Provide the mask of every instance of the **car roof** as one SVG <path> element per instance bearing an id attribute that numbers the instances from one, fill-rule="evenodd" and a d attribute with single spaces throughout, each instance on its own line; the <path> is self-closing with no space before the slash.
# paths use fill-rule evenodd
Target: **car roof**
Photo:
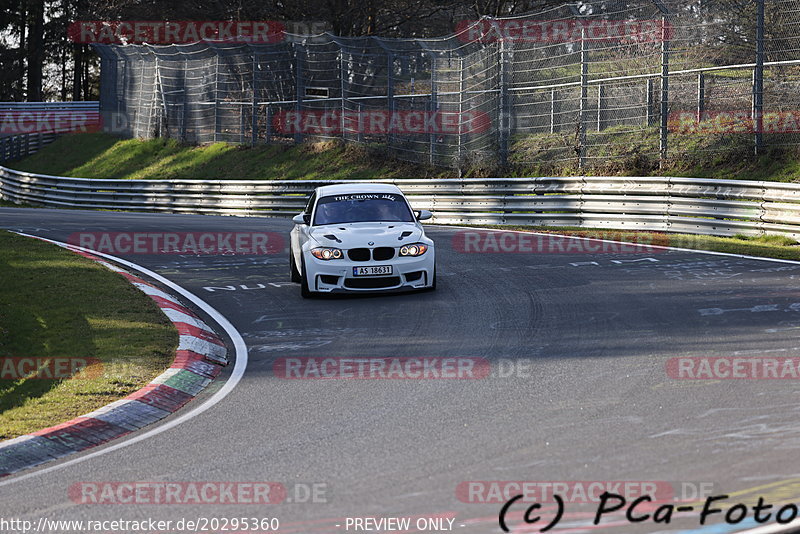
<path id="1" fill-rule="evenodd" d="M 391 193 L 402 194 L 399 188 L 394 185 L 377 183 L 364 182 L 362 183 L 357 183 L 339 184 L 323 186 L 317 189 L 317 193 L 318 197 L 342 194 L 380 193 Z"/>

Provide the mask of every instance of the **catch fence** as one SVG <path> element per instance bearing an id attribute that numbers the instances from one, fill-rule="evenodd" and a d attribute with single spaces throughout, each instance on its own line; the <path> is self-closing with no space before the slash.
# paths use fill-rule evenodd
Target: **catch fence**
<path id="1" fill-rule="evenodd" d="M 615 164 L 645 169 L 690 152 L 762 153 L 771 147 L 798 146 L 800 127 L 800 13 L 794 0 L 758 0 L 739 3 L 691 0 L 642 0 L 565 6 L 515 17 L 457 22 L 452 35 L 434 39 L 404 39 L 285 34 L 279 43 L 201 42 L 163 46 L 139 45 L 94 45 L 102 58 L 101 107 L 110 130 L 142 138 L 169 137 L 190 143 L 286 143 L 328 139 L 382 146 L 399 159 L 461 169 L 497 165 L 562 173 L 597 167 L 612 170 Z"/>

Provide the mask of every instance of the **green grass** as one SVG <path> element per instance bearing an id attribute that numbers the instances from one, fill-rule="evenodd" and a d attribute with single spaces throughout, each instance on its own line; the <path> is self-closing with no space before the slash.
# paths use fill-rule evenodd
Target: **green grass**
<path id="1" fill-rule="evenodd" d="M 92 369 L 91 378 L 54 380 L 29 377 L 17 380 L 0 378 L 0 439 L 11 438 L 59 423 L 89 412 L 140 389 L 168 367 L 173 358 L 178 339 L 177 331 L 151 300 L 122 277 L 91 261 L 54 245 L 0 231 L 0 326 L 0 362 L 9 357 L 91 357 L 102 361 L 102 369 Z"/>
<path id="2" fill-rule="evenodd" d="M 46 174 L 92 178 L 152 179 L 228 179 L 261 180 L 327 179 L 368 180 L 393 178 L 458 177 L 458 171 L 390 159 L 383 146 L 368 146 L 330 142 L 309 143 L 302 145 L 260 145 L 253 147 L 220 143 L 202 146 L 188 146 L 169 139 L 121 139 L 105 134 L 76 134 L 62 137 L 39 152 L 12 165 L 15 169 Z M 574 132 L 517 136 L 512 137 L 509 166 L 500 168 L 495 160 L 482 160 L 478 153 L 468 155 L 463 177 L 513 176 L 520 177 L 591 175 L 647 176 L 680 176 L 719 179 L 741 179 L 790 182 L 800 180 L 800 147 L 777 147 L 768 149 L 757 158 L 753 154 L 751 134 L 670 134 L 668 157 L 660 167 L 658 127 L 644 129 L 616 126 L 600 132 L 587 132 L 589 167 L 580 170 L 577 165 Z M 781 142 L 782 137 L 767 137 L 767 142 Z M 787 137 L 782 142 L 791 143 L 793 138 Z"/>
<path id="3" fill-rule="evenodd" d="M 800 244 L 788 237 L 781 235 L 767 235 L 753 236 L 737 235 L 733 237 L 722 237 L 685 234 L 605 229 L 592 229 L 572 227 L 510 226 L 484 226 L 483 227 L 502 229 L 577 236 L 659 246 L 666 246 L 696 250 L 703 250 L 752 256 L 794 260 L 800 261 Z"/>
<path id="4" fill-rule="evenodd" d="M 713 133 L 703 134 L 670 134 L 667 159 L 660 166 L 659 155 L 659 133 L 656 127 L 644 129 L 616 126 L 600 132 L 587 133 L 587 153 L 589 166 L 583 170 L 577 167 L 574 132 L 518 136 L 512 140 L 509 176 L 570 176 L 581 175 L 612 176 L 680 176 L 684 177 L 792 182 L 800 179 L 800 149 L 796 147 L 781 147 L 769 148 L 757 158 L 754 154 L 752 134 Z M 780 137 L 766 137 L 768 143 L 772 139 L 780 143 Z M 790 137 L 783 142 L 792 142 Z"/>
<path id="5" fill-rule="evenodd" d="M 62 137 L 35 154 L 13 164 L 14 169 L 45 174 L 90 178 L 146 179 L 243 179 L 247 180 L 342 179 L 369 179 L 416 175 L 433 176 L 448 172 L 440 169 L 398 163 L 387 158 L 379 149 L 333 142 L 326 142 L 300 145 L 260 145 L 252 147 L 220 143 L 202 146 L 182 145 L 171 139 L 142 140 L 117 138 L 104 134 L 76 134 Z"/>

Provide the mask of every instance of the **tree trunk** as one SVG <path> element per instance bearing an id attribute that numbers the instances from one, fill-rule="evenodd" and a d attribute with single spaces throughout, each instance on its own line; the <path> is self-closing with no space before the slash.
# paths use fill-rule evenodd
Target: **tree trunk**
<path id="1" fill-rule="evenodd" d="M 16 58 L 18 62 L 18 76 L 15 85 L 18 100 L 23 100 L 25 91 L 24 81 L 26 76 L 26 63 L 25 59 L 27 40 L 27 28 L 26 24 L 27 18 L 27 7 L 24 2 L 21 2 L 19 17 L 19 28 L 20 42 Z"/>
<path id="2" fill-rule="evenodd" d="M 84 50 L 83 67 L 83 100 L 90 100 L 91 96 L 90 91 L 90 77 L 89 66 L 90 68 L 89 60 L 87 56 L 87 49 L 88 45 L 82 45 Z"/>
<path id="3" fill-rule="evenodd" d="M 29 32 L 27 46 L 27 101 L 41 101 L 43 97 L 42 85 L 43 81 L 44 47 L 44 0 L 34 0 L 30 3 L 29 22 Z"/>
<path id="4" fill-rule="evenodd" d="M 84 56 L 83 53 L 83 45 L 76 43 L 73 46 L 73 56 L 74 60 L 72 90 L 72 101 L 81 101 L 82 85 L 83 63 Z"/>

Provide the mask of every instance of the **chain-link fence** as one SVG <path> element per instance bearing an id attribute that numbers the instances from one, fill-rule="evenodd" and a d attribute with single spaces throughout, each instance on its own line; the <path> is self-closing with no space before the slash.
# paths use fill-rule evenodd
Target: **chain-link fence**
<path id="1" fill-rule="evenodd" d="M 645 167 L 685 154 L 727 150 L 755 152 L 773 146 L 798 145 L 800 128 L 800 11 L 796 0 L 689 0 L 621 2 L 610 1 L 574 4 L 512 18 L 460 21 L 453 35 L 436 39 L 286 35 L 282 42 L 269 44 L 210 42 L 164 46 L 137 45 L 117 46 L 95 45 L 102 59 L 101 108 L 114 130 L 135 137 L 170 137 L 191 143 L 225 142 L 259 144 L 336 138 L 351 142 L 381 145 L 400 159 L 462 169 L 476 165 L 507 165 L 561 172 L 634 160 Z"/>

